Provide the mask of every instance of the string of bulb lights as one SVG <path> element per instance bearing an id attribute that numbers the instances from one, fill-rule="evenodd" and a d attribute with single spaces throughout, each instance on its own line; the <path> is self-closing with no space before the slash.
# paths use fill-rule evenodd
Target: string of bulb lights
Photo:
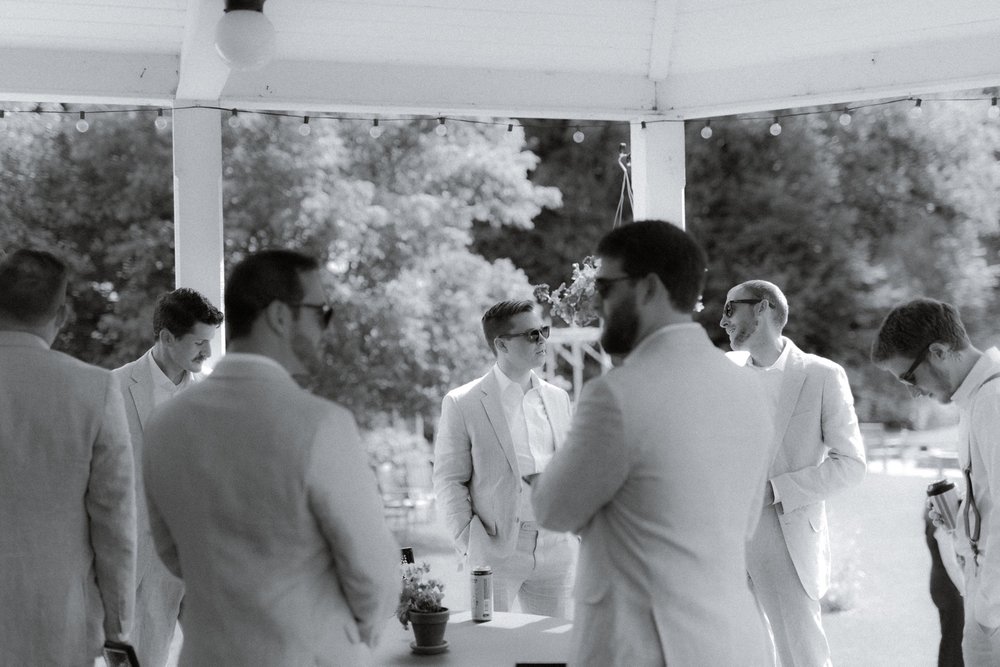
<path id="1" fill-rule="evenodd" d="M 227 125 L 237 130 L 241 125 L 241 115 L 259 115 L 292 118 L 300 120 L 297 131 L 301 136 L 310 136 L 313 126 L 310 121 L 347 121 L 370 120 L 369 134 L 374 140 L 382 136 L 385 124 L 409 122 L 416 120 L 436 120 L 432 131 L 443 138 L 448 135 L 448 123 L 505 126 L 508 133 L 513 133 L 515 127 L 530 128 L 544 126 L 520 121 L 486 120 L 444 116 L 414 116 L 383 118 L 371 118 L 326 114 L 303 115 L 286 112 L 251 110 L 213 106 L 194 105 L 173 108 L 173 111 L 197 109 L 215 110 L 228 113 Z M 925 99 L 910 97 L 846 106 L 838 110 L 808 110 L 775 114 L 738 116 L 732 118 L 741 122 L 769 122 L 768 133 L 777 138 L 782 132 L 781 120 L 802 116 L 838 113 L 838 123 L 845 128 L 851 125 L 853 112 L 867 108 L 908 103 L 912 105 L 909 111 L 910 117 L 919 118 L 923 115 L 924 102 L 990 102 L 986 112 L 988 118 L 994 120 L 1000 119 L 1000 108 L 997 95 L 989 98 L 978 97 Z M 91 127 L 90 117 L 105 114 L 156 112 L 154 122 L 155 128 L 162 131 L 170 127 L 165 108 L 148 107 L 92 110 L 43 109 L 37 108 L 28 110 L 0 109 L 0 131 L 6 128 L 7 120 L 14 115 L 79 115 L 74 127 L 79 133 L 86 133 Z M 575 143 L 583 143 L 587 137 L 584 130 L 604 126 L 596 124 L 574 123 L 572 138 Z M 683 119 L 654 119 L 638 121 L 643 130 L 650 124 L 690 122 Z M 699 135 L 707 141 L 713 136 L 712 119 L 706 119 Z"/>

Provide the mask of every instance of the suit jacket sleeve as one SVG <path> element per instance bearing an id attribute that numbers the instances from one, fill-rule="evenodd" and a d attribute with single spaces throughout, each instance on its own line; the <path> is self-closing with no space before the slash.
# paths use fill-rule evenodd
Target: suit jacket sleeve
<path id="1" fill-rule="evenodd" d="M 108 374 L 105 389 L 103 413 L 100 427 L 93 446 L 90 474 L 85 500 L 98 585 L 105 613 L 104 628 L 106 637 L 116 639 L 128 637 L 133 622 L 136 569 L 136 510 L 133 460 L 124 410 L 116 381 Z"/>
<path id="2" fill-rule="evenodd" d="M 974 467 L 972 473 L 973 478 L 984 476 L 994 499 L 994 504 L 989 514 L 988 523 L 981 531 L 986 538 L 980 541 L 979 548 L 986 553 L 980 569 L 980 584 L 977 588 L 973 605 L 975 621 L 987 628 L 997 628 L 1000 624 L 1000 508 L 996 503 L 997 493 L 996 489 L 1000 489 L 1000 451 L 997 446 L 1000 433 L 1000 396 L 985 394 L 993 389 L 990 383 L 980 390 L 971 415 L 970 431 L 978 441 L 978 450 L 982 456 L 984 470 L 978 472 Z M 959 530 L 956 539 L 968 542 L 963 530 Z"/>
<path id="3" fill-rule="evenodd" d="M 400 589 L 400 557 L 398 547 L 385 522 L 373 472 L 368 465 L 354 419 L 345 411 L 339 410 L 318 427 L 312 447 L 306 481 L 309 506 L 329 547 L 339 582 L 358 627 L 361 640 L 370 646 L 375 645 L 384 626 L 393 613 Z"/>
<path id="4" fill-rule="evenodd" d="M 803 506 L 822 501 L 837 492 L 862 482 L 866 469 L 864 448 L 854 408 L 853 398 L 845 371 L 838 365 L 824 372 L 821 409 L 821 423 L 822 443 L 829 451 L 819 464 L 775 476 L 770 480 L 783 512 L 787 513 Z"/>
<path id="5" fill-rule="evenodd" d="M 472 447 L 471 438 L 455 396 L 449 395 L 444 398 L 435 436 L 433 482 L 437 502 L 444 508 L 446 525 L 450 532 L 459 552 L 464 555 L 468 551 L 470 522 L 473 518 L 472 504 L 469 486 L 473 475 Z"/>
<path id="6" fill-rule="evenodd" d="M 584 389 L 565 444 L 555 454 L 545 471 L 534 482 L 532 501 L 537 520 L 543 527 L 560 532 L 581 532 L 600 509 L 611 500 L 626 481 L 629 469 L 628 453 L 625 447 L 624 423 L 618 398 L 603 377 L 589 383 Z"/>

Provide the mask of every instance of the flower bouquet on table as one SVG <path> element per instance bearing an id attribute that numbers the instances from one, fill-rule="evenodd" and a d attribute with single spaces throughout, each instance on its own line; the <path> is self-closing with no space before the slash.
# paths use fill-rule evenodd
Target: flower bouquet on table
<path id="1" fill-rule="evenodd" d="M 410 647 L 416 653 L 440 653 L 447 649 L 448 643 L 443 639 L 450 611 L 441 605 L 444 593 L 444 585 L 440 580 L 429 577 L 430 569 L 429 563 L 424 562 L 419 564 L 403 564 L 402 588 L 396 614 L 404 628 L 412 623 L 415 640 Z"/>
<path id="2" fill-rule="evenodd" d="M 593 256 L 586 256 L 581 263 L 573 263 L 573 272 L 570 284 L 563 283 L 557 288 L 551 291 L 547 284 L 537 285 L 534 289 L 534 296 L 539 303 L 548 303 L 552 314 L 558 316 L 570 326 L 584 326 L 597 320 L 599 316 L 596 303 L 595 277 L 601 261 Z"/>

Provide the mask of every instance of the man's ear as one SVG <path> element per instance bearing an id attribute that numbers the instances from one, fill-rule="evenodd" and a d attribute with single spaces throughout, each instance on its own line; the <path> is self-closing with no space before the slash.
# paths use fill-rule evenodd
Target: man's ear
<path id="1" fill-rule="evenodd" d="M 494 346 L 498 354 L 501 351 L 507 354 L 508 350 L 507 345 L 507 341 L 502 338 L 498 337 L 494 339 Z"/>
<path id="2" fill-rule="evenodd" d="M 288 328 L 292 318 L 291 309 L 286 303 L 275 300 L 266 306 L 263 312 L 264 321 L 269 328 L 280 335 L 283 335 Z"/>
<path id="3" fill-rule="evenodd" d="M 165 345 L 172 345 L 176 341 L 176 337 L 166 328 L 162 328 L 158 336 L 158 342 L 159 342 Z"/>
<path id="4" fill-rule="evenodd" d="M 928 347 L 928 352 L 929 356 L 942 360 L 956 353 L 955 352 L 950 345 L 939 341 L 931 343 Z"/>

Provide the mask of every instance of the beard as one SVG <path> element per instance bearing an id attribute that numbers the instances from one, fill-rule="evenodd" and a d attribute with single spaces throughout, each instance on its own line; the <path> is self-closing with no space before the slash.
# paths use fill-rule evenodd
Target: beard
<path id="1" fill-rule="evenodd" d="M 757 320 L 745 325 L 737 326 L 731 338 L 731 348 L 735 351 L 744 350 L 747 342 L 756 331 L 758 327 Z"/>
<path id="2" fill-rule="evenodd" d="M 625 302 L 610 312 L 604 323 L 604 327 L 601 337 L 601 345 L 608 354 L 615 355 L 626 354 L 632 350 L 635 345 L 639 327 L 639 318 L 635 306 L 630 302 Z"/>
<path id="3" fill-rule="evenodd" d="M 322 343 L 322 338 L 319 343 L 314 344 L 310 339 L 299 331 L 297 331 L 293 334 L 292 341 L 292 350 L 295 356 L 302 365 L 309 376 L 314 376 L 319 373 L 323 366 Z"/>

